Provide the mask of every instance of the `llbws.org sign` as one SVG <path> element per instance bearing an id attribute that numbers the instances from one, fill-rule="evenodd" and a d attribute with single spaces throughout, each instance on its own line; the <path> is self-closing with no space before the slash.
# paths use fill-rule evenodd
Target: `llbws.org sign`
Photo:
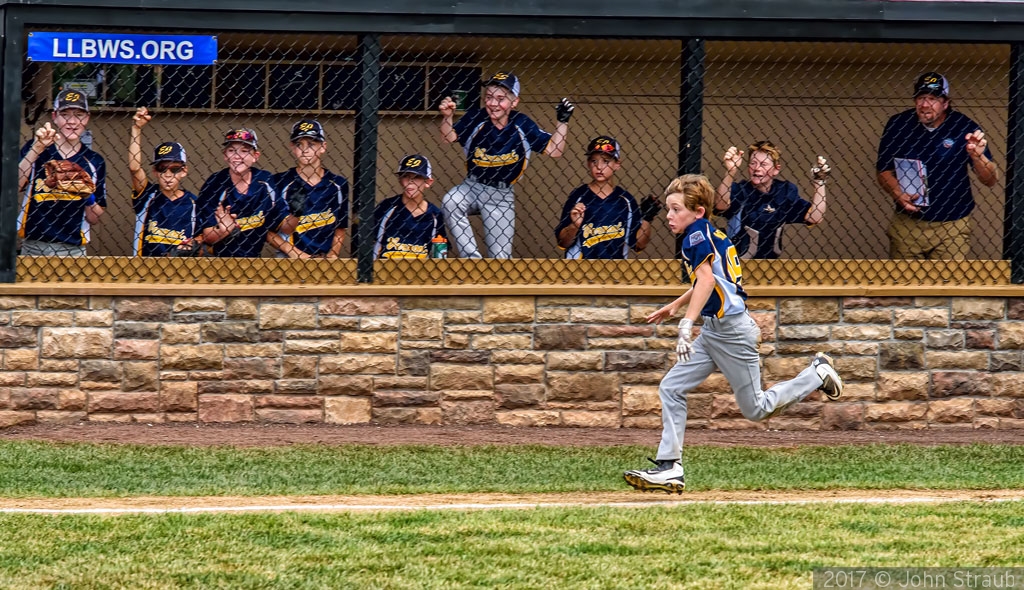
<path id="1" fill-rule="evenodd" d="M 213 65 L 217 58 L 217 36 L 113 34 L 48 32 L 30 32 L 28 38 L 28 56 L 30 60 L 42 62 L 107 63 L 118 64 L 179 65 Z"/>

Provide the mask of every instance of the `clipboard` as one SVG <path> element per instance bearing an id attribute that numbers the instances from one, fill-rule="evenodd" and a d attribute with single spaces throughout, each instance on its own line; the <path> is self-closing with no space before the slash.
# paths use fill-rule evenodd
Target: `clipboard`
<path id="1" fill-rule="evenodd" d="M 917 207 L 927 207 L 930 203 L 928 192 L 926 165 L 922 161 L 914 159 L 894 158 L 895 174 L 902 192 L 917 196 L 910 202 Z"/>

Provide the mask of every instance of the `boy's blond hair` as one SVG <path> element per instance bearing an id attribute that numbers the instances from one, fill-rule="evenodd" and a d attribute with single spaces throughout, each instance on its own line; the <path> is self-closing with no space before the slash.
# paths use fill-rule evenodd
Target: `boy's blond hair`
<path id="1" fill-rule="evenodd" d="M 698 207 L 704 207 L 706 218 L 710 219 L 713 209 L 715 196 L 714 191 L 707 177 L 700 174 L 687 174 L 674 179 L 665 190 L 664 195 L 683 194 L 683 206 L 692 211 L 696 211 Z"/>
<path id="2" fill-rule="evenodd" d="M 771 158 L 774 165 L 779 166 L 781 162 L 781 151 L 771 141 L 765 140 L 752 143 L 748 147 L 749 152 L 751 155 L 758 151 L 764 152 Z"/>

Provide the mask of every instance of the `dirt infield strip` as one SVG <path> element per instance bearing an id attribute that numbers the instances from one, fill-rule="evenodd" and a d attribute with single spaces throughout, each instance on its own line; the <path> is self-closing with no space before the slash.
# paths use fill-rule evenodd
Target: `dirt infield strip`
<path id="1" fill-rule="evenodd" d="M 492 493 L 440 495 L 436 494 L 380 496 L 274 496 L 252 497 L 171 497 L 0 499 L 0 513 L 26 513 L 59 515 L 76 514 L 232 513 L 239 512 L 376 512 L 422 510 L 475 510 L 571 507 L 619 507 L 628 508 L 681 506 L 699 504 L 813 504 L 824 503 L 895 504 L 1024 501 L 1024 490 L 830 490 L 826 491 L 706 491 L 672 495 L 658 493 L 622 492 L 551 494 L 496 494 Z"/>

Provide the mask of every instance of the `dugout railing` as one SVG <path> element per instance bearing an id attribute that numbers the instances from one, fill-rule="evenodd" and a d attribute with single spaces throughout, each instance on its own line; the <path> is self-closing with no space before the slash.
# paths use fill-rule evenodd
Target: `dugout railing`
<path id="1" fill-rule="evenodd" d="M 792 180 L 806 199 L 814 192 L 808 170 L 819 153 L 833 165 L 825 219 L 815 227 L 787 226 L 781 260 L 746 262 L 748 282 L 755 285 L 1003 285 L 1022 280 L 1019 165 L 1022 62 L 1016 30 L 1004 24 L 984 27 L 981 13 L 952 22 L 959 8 L 918 2 L 920 12 L 886 3 L 850 3 L 842 10 L 822 3 L 798 15 L 791 4 L 777 3 L 775 15 L 756 10 L 741 17 L 706 6 L 691 8 L 693 18 L 642 4 L 599 19 L 572 5 L 557 15 L 494 15 L 475 5 L 459 5 L 467 12 L 397 7 L 387 14 L 356 7 L 344 13 L 303 4 L 285 19 L 275 3 L 256 4 L 243 13 L 216 4 L 138 11 L 118 6 L 1 5 L 5 22 L 4 67 L 3 185 L 0 194 L 0 279 L 25 283 L 397 285 L 410 284 L 571 285 L 575 284 L 672 285 L 680 281 L 675 241 L 660 215 L 651 222 L 651 243 L 628 260 L 564 260 L 553 231 L 570 191 L 587 181 L 584 147 L 594 135 L 613 135 L 623 144 L 619 183 L 640 199 L 660 191 L 676 173 L 703 171 L 716 186 L 723 174 L 721 157 L 726 148 L 768 138 L 783 150 L 781 179 Z M 260 167 L 276 172 L 293 165 L 288 149 L 288 129 L 301 117 L 322 122 L 330 142 L 324 163 L 350 181 L 349 230 L 341 260 L 277 260 L 268 247 L 259 259 L 131 257 L 133 215 L 125 156 L 133 112 L 143 105 L 156 115 L 144 132 L 144 158 L 159 141 L 182 141 L 190 155 L 186 186 L 196 193 L 206 177 L 224 167 L 219 145 L 227 128 L 255 128 L 260 135 Z M 524 86 L 519 109 L 547 130 L 556 127 L 554 106 L 564 95 L 576 104 L 562 158 L 535 155 L 515 188 L 516 227 L 511 260 L 449 258 L 445 260 L 374 260 L 373 206 L 400 191 L 393 172 L 403 154 L 422 153 L 430 158 L 436 180 L 426 199 L 439 206 L 443 194 L 465 177 L 465 157 L 459 147 L 440 141 L 438 103 L 444 95 L 458 98 L 457 120 L 480 97 L 479 81 L 498 71 L 516 72 Z M 924 71 L 938 71 L 949 77 L 955 106 L 985 129 L 1002 177 L 994 188 L 974 182 L 973 240 L 965 261 L 888 261 L 886 227 L 893 208 L 873 177 L 878 139 L 887 117 L 912 106 L 911 85 Z M 17 256 L 17 220 L 22 208 L 16 173 L 20 148 L 51 115 L 47 110 L 57 91 L 70 85 L 90 93 L 92 144 L 107 160 L 109 205 L 83 258 Z M 217 35 L 218 63 L 210 66 L 141 66 L 30 62 L 25 58 L 28 34 L 39 31 Z M 769 38 L 755 36 L 757 19 L 779 25 Z M 478 242 L 484 243 L 479 220 L 473 220 Z M 1003 7 L 1006 19 L 1016 18 L 1015 7 Z"/>

